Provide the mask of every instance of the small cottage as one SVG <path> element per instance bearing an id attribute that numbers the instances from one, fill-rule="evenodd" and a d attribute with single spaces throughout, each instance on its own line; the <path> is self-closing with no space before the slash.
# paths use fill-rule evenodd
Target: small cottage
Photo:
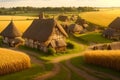
<path id="1" fill-rule="evenodd" d="M 75 24 L 71 24 L 69 27 L 69 33 L 82 33 L 83 31 L 83 27 L 81 25 Z"/>
<path id="2" fill-rule="evenodd" d="M 28 29 L 24 32 L 23 37 L 25 40 L 25 45 L 32 48 L 36 48 L 41 50 L 45 52 L 47 52 L 47 50 L 49 47 L 54 48 L 57 52 L 61 51 L 65 51 L 66 49 L 66 45 L 67 45 L 65 41 L 66 37 L 68 37 L 67 33 L 66 33 L 62 27 L 56 20 L 52 18 L 53 19 L 46 19 L 39 17 L 39 19 L 37 19 L 33 20 L 32 24 L 30 25 Z"/>
<path id="3" fill-rule="evenodd" d="M 111 22 L 106 30 L 104 30 L 102 35 L 107 38 L 109 39 L 120 40 L 120 17 L 118 17 L 113 21 Z"/>
<path id="4" fill-rule="evenodd" d="M 59 15 L 58 18 L 58 20 L 65 22 L 69 21 L 69 20 L 68 16 L 64 15 Z"/>
<path id="5" fill-rule="evenodd" d="M 78 16 L 78 17 L 75 23 L 82 26 L 85 30 L 86 27 L 88 27 L 88 25 L 86 21 Z"/>
<path id="6" fill-rule="evenodd" d="M 1 32 L 2 40 L 3 43 L 13 47 L 15 47 L 19 45 L 24 43 L 24 41 L 21 37 L 22 34 L 21 33 L 16 27 L 13 22 L 12 20 L 5 29 Z"/>

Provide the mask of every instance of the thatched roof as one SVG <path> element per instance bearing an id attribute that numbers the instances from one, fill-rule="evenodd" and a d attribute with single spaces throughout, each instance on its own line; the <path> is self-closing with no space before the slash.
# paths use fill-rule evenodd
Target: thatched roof
<path id="1" fill-rule="evenodd" d="M 69 19 L 68 16 L 64 15 L 60 15 L 58 16 L 58 20 L 65 22 L 70 20 Z"/>
<path id="2" fill-rule="evenodd" d="M 79 17 L 78 17 L 75 23 L 81 25 L 82 25 L 83 28 L 89 27 L 88 26 L 87 22 L 83 19 Z"/>
<path id="3" fill-rule="evenodd" d="M 103 35 L 108 36 L 113 36 L 115 32 L 113 29 L 109 28 L 103 31 Z"/>
<path id="4" fill-rule="evenodd" d="M 78 33 L 82 32 L 83 28 L 81 25 L 75 24 L 71 24 L 69 27 L 69 31 L 75 33 L 77 32 Z"/>
<path id="5" fill-rule="evenodd" d="M 26 38 L 36 40 L 40 42 L 44 42 L 48 40 L 52 34 L 54 30 L 55 26 L 56 27 L 60 30 L 63 35 L 67 37 L 68 36 L 66 32 L 64 30 L 60 24 L 58 24 L 58 22 L 54 19 L 35 19 L 27 30 L 24 32 L 23 37 L 24 38 Z"/>
<path id="6" fill-rule="evenodd" d="M 55 40 L 51 41 L 51 44 L 54 49 L 55 48 L 59 47 L 63 47 L 67 45 L 65 41 L 61 39 L 59 40 L 53 41 Z"/>
<path id="7" fill-rule="evenodd" d="M 120 50 L 120 42 L 114 42 L 110 44 L 111 49 L 114 50 Z"/>
<path id="8" fill-rule="evenodd" d="M 109 25 L 109 29 L 110 28 L 117 30 L 117 29 L 120 30 L 120 17 L 117 17 L 116 19 L 112 21 Z"/>
<path id="9" fill-rule="evenodd" d="M 21 35 L 20 31 L 17 29 L 12 20 L 7 27 L 1 32 L 1 35 L 7 37 L 11 38 L 20 37 Z"/>

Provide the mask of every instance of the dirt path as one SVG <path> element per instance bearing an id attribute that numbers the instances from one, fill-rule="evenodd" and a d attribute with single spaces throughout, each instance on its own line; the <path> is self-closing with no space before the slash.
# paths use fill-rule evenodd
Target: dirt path
<path id="1" fill-rule="evenodd" d="M 117 77 L 107 73 L 101 72 L 99 70 L 99 72 L 95 70 L 91 69 L 87 67 L 81 66 L 82 69 L 85 69 L 83 70 L 91 74 L 95 75 L 104 79 L 105 78 L 109 78 L 113 80 L 120 80 L 120 77 Z"/>
<path id="2" fill-rule="evenodd" d="M 91 75 L 90 75 L 84 71 L 73 66 L 70 62 L 70 60 L 67 60 L 66 63 L 67 67 L 68 67 L 73 71 L 80 76 L 85 78 L 87 80 L 101 80 L 97 78 Z"/>
<path id="3" fill-rule="evenodd" d="M 38 76 L 35 78 L 33 79 L 38 80 L 45 80 L 49 78 L 51 78 L 58 74 L 60 72 L 61 68 L 61 67 L 65 70 L 67 71 L 68 75 L 66 77 L 67 80 L 71 80 L 71 75 L 72 77 L 71 72 L 71 70 L 80 76 L 85 78 L 87 80 L 100 80 L 101 78 L 96 77 L 90 74 L 97 74 L 97 76 L 105 78 L 103 77 L 107 77 L 113 80 L 120 80 L 120 78 L 118 78 L 107 73 L 95 71 L 89 68 L 87 68 L 83 66 L 80 66 L 84 69 L 79 69 L 72 65 L 70 61 L 71 58 L 74 58 L 79 56 L 83 56 L 83 55 L 82 51 L 81 53 L 78 53 L 66 55 L 57 57 L 51 60 L 50 63 L 52 63 L 54 66 L 52 70 L 42 75 Z M 44 62 L 36 58 L 36 56 L 40 56 L 40 55 L 34 52 L 32 52 L 27 50 L 15 49 L 11 49 L 14 50 L 26 53 L 29 55 L 32 61 L 33 62 L 43 67 L 44 67 Z M 62 61 L 66 61 L 65 66 L 59 62 L 61 62 Z"/>
<path id="4" fill-rule="evenodd" d="M 33 79 L 36 80 L 45 80 L 49 78 L 53 77 L 57 74 L 59 73 L 60 69 L 59 63 L 55 63 L 57 64 L 54 64 L 54 69 L 53 67 L 52 71 L 47 72 L 47 73 L 37 77 L 38 78 Z"/>

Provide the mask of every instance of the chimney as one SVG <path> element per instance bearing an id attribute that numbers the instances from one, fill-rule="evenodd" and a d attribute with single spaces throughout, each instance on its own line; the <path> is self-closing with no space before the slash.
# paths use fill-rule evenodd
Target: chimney
<path id="1" fill-rule="evenodd" d="M 39 19 L 44 19 L 45 17 L 44 16 L 44 12 L 40 12 L 39 17 Z"/>

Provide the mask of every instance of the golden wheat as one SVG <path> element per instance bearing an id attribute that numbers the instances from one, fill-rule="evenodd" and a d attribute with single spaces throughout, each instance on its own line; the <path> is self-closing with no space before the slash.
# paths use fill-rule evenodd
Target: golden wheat
<path id="1" fill-rule="evenodd" d="M 33 20 L 26 20 L 29 19 L 35 19 L 36 17 L 20 16 L 0 16 L 0 32 L 4 30 L 10 22 L 11 20 L 12 18 L 13 20 L 15 25 L 23 34 L 25 30 L 29 27 Z M 18 21 L 17 22 L 17 20 L 18 20 Z"/>
<path id="2" fill-rule="evenodd" d="M 30 68 L 31 66 L 30 60 L 29 56 L 21 52 L 11 50 L 0 48 L 0 75 L 2 75 L 14 72 L 20 71 L 24 69 Z"/>
<path id="3" fill-rule="evenodd" d="M 115 18 L 120 16 L 120 9 L 117 9 L 113 10 L 109 10 L 101 11 L 95 12 L 97 11 L 93 12 L 85 12 L 80 14 L 80 16 L 86 20 L 95 24 L 96 24 L 107 27 Z"/>
<path id="4" fill-rule="evenodd" d="M 114 50 L 106 51 L 108 50 L 101 51 L 103 50 L 100 50 L 96 51 L 89 51 L 85 52 L 84 59 L 85 57 L 85 62 L 92 64 L 100 65 L 101 66 L 114 69 L 119 71 L 120 69 L 120 50 Z"/>

